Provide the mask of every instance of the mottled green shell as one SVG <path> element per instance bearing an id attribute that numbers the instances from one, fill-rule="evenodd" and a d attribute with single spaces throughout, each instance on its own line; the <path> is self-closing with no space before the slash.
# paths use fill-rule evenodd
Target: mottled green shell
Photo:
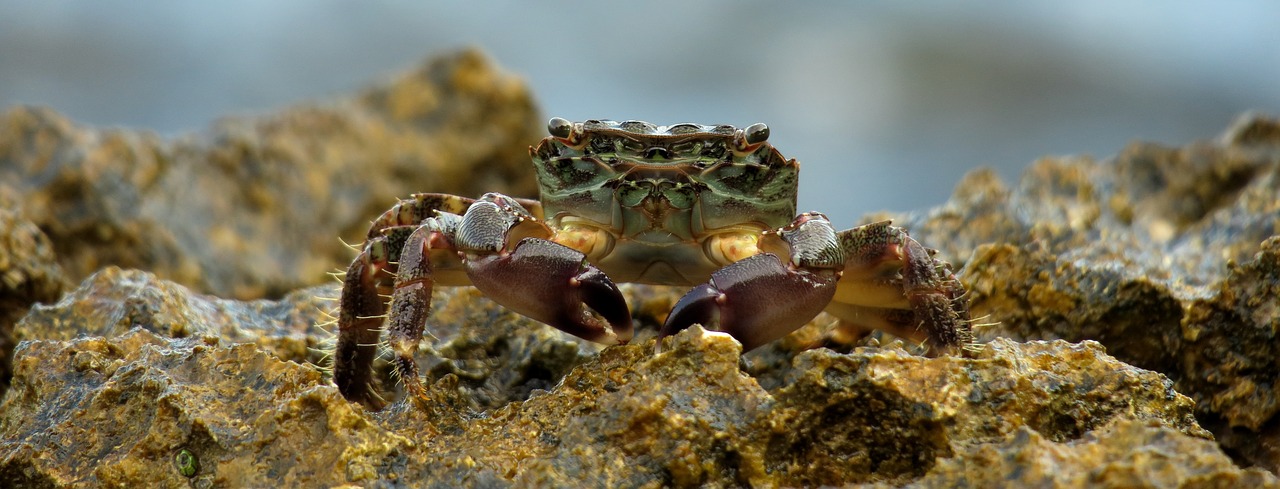
<path id="1" fill-rule="evenodd" d="M 787 224 L 795 217 L 799 164 L 787 160 L 767 142 L 743 145 L 743 131 L 730 125 L 709 126 L 693 124 L 658 126 L 642 121 L 613 122 L 591 120 L 572 126 L 570 137 L 548 137 L 531 150 L 539 182 L 545 215 L 554 224 L 568 217 L 584 218 L 616 233 L 619 238 L 649 241 L 676 238 L 682 241 L 696 241 L 714 230 L 744 225 L 770 230 Z M 552 123 L 569 124 L 560 119 Z"/>

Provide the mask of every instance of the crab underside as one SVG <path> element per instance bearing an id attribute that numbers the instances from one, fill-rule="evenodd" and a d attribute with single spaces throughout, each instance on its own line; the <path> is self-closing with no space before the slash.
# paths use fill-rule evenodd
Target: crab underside
<path id="1" fill-rule="evenodd" d="M 840 319 L 841 329 L 859 335 L 876 329 L 928 345 L 931 354 L 954 352 L 973 340 L 964 289 L 946 263 L 887 220 L 837 232 L 825 215 L 814 212 L 796 214 L 797 161 L 785 159 L 767 140 L 769 129 L 761 123 L 744 128 L 687 124 L 657 126 L 643 122 L 588 121 L 576 124 L 556 117 L 549 124 L 550 135 L 530 150 L 541 188 L 538 202 L 491 193 L 475 199 L 442 194 L 417 194 L 402 200 L 373 222 L 362 249 L 347 270 L 339 303 L 337 348 L 334 357 L 334 378 L 343 396 L 373 408 L 382 406 L 372 379 L 372 366 L 383 329 L 396 369 L 410 398 L 428 401 L 413 358 L 429 316 L 432 287 L 471 285 L 507 308 L 581 338 L 605 344 L 625 343 L 632 338 L 632 318 L 614 281 L 690 286 L 661 326 L 657 348 L 661 352 L 662 339 L 696 323 L 734 336 L 747 351 L 789 334 L 824 310 Z"/>

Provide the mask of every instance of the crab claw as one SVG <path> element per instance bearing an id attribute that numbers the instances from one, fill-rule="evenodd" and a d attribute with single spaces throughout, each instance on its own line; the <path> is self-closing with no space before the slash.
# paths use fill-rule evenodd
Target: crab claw
<path id="1" fill-rule="evenodd" d="M 739 341 L 745 352 L 789 334 L 813 318 L 826 307 L 834 295 L 839 273 L 831 269 L 809 269 L 786 266 L 772 253 L 762 253 L 741 260 L 716 271 L 709 282 L 694 288 L 678 301 L 668 316 L 660 332 L 657 349 L 661 353 L 662 339 L 697 323 L 711 329 L 727 333 Z"/>
<path id="2" fill-rule="evenodd" d="M 603 344 L 619 344 L 628 342 L 632 337 L 632 321 L 628 307 L 619 290 L 605 274 L 585 260 L 585 255 L 568 247 L 539 238 L 525 238 L 509 253 L 489 254 L 466 259 L 467 273 L 475 287 L 498 303 L 516 312 L 584 339 Z"/>

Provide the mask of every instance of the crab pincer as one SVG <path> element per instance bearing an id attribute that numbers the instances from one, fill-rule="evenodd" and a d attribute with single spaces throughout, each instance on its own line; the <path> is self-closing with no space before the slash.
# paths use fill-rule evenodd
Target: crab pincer
<path id="1" fill-rule="evenodd" d="M 626 303 L 618 289 L 604 273 L 586 261 L 585 254 L 562 245 L 538 238 L 523 238 L 510 253 L 497 253 L 466 260 L 466 268 L 473 285 L 495 301 L 514 311 L 584 339 L 603 344 L 625 344 L 631 339 L 633 330 L 631 317 Z"/>
<path id="2" fill-rule="evenodd" d="M 750 350 L 793 332 L 825 309 L 835 294 L 843 266 L 843 256 L 836 240 L 834 231 L 826 217 L 816 212 L 799 215 L 792 224 L 771 233 L 784 241 L 791 257 L 786 263 L 773 253 L 760 253 L 731 264 L 713 273 L 710 281 L 691 290 L 676 303 L 660 331 L 657 349 L 661 351 L 661 339 L 674 334 L 696 323 L 729 334 L 742 343 L 744 350 Z"/>
<path id="3" fill-rule="evenodd" d="M 838 279 L 837 273 L 829 269 L 809 270 L 785 266 L 776 255 L 766 253 L 753 256 L 732 264 L 714 273 L 710 281 L 691 290 L 676 303 L 661 329 L 660 338 L 670 336 L 696 323 L 731 335 L 742 344 L 744 350 L 750 350 L 786 335 L 803 325 L 824 309 L 833 297 Z M 661 338 L 656 349 L 661 352 Z"/>

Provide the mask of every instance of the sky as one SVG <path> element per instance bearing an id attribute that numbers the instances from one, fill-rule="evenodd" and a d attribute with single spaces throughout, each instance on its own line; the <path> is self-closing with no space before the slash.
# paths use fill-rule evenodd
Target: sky
<path id="1" fill-rule="evenodd" d="M 1134 139 L 1176 145 L 1217 136 L 1242 112 L 1280 113 L 1280 2 L 1260 1 L 1137 3 L 1094 0 L 1067 2 L 678 2 L 409 2 L 275 1 L 0 1 L 0 110 L 20 103 L 49 106 L 84 124 L 130 127 L 172 136 L 201 131 L 220 117 L 267 113 L 290 105 L 337 96 L 386 79 L 435 55 L 466 46 L 482 47 L 504 70 L 520 75 L 532 88 L 546 117 L 648 120 L 655 123 L 769 124 L 772 142 L 787 156 L 802 161 L 800 209 L 826 212 L 841 227 L 851 227 L 867 212 L 921 210 L 945 202 L 964 173 L 986 165 L 1012 184 L 1026 165 L 1046 155 L 1112 156 Z"/>

